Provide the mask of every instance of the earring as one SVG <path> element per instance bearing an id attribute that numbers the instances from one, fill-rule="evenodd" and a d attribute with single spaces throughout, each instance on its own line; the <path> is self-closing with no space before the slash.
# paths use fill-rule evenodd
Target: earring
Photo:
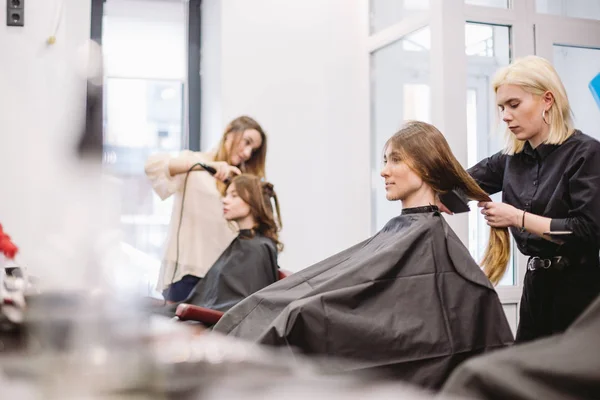
<path id="1" fill-rule="evenodd" d="M 550 122 L 546 120 L 546 112 L 548 112 L 548 117 L 549 115 L 549 111 L 543 109 L 541 115 L 544 122 L 545 123 L 548 125 L 550 124 Z"/>

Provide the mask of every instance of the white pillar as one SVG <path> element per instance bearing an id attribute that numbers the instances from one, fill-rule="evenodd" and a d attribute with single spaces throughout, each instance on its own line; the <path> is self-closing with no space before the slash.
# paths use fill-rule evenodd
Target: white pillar
<path id="1" fill-rule="evenodd" d="M 445 136 L 453 152 L 460 163 L 465 167 L 467 163 L 466 83 L 467 69 L 465 53 L 465 35 L 464 0 L 431 0 L 431 82 L 432 104 L 432 122 Z M 446 218 L 463 243 L 468 246 L 468 222 L 467 213 Z"/>

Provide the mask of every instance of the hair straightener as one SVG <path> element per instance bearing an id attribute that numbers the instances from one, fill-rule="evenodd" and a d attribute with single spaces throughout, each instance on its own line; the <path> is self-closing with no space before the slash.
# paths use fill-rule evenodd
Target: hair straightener
<path id="1" fill-rule="evenodd" d="M 195 166 L 199 166 L 205 170 L 205 171 L 214 176 L 216 173 L 217 172 L 216 169 L 210 166 L 200 162 L 198 162 L 194 164 L 190 170 L 191 171 Z M 227 186 L 230 182 L 230 180 L 229 178 L 224 181 L 224 182 Z"/>
<path id="2" fill-rule="evenodd" d="M 470 211 L 470 208 L 468 204 L 468 199 L 460 189 L 455 189 L 440 195 L 439 198 L 442 204 L 450 211 L 455 214 L 462 213 Z"/>

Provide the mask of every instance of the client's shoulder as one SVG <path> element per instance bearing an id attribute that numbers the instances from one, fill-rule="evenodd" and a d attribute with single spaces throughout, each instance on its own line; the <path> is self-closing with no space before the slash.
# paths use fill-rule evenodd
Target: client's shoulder
<path id="1" fill-rule="evenodd" d="M 277 253 L 277 246 L 273 239 L 269 238 L 270 237 L 265 236 L 259 232 L 255 232 L 251 237 L 244 238 L 246 239 L 241 242 L 246 246 L 254 248 L 265 248 L 268 250 Z"/>
<path id="2" fill-rule="evenodd" d="M 381 232 L 398 232 L 410 230 L 418 230 L 443 229 L 443 219 L 438 211 L 434 212 L 410 214 L 403 214 L 393 218 L 382 228 Z"/>

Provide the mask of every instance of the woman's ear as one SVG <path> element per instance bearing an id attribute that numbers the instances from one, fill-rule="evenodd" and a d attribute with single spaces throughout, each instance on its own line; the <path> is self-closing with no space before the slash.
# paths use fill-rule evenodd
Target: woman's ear
<path id="1" fill-rule="evenodd" d="M 554 103 L 554 96 L 551 91 L 547 91 L 542 95 L 542 99 L 545 105 L 545 110 L 549 110 L 552 106 Z"/>

